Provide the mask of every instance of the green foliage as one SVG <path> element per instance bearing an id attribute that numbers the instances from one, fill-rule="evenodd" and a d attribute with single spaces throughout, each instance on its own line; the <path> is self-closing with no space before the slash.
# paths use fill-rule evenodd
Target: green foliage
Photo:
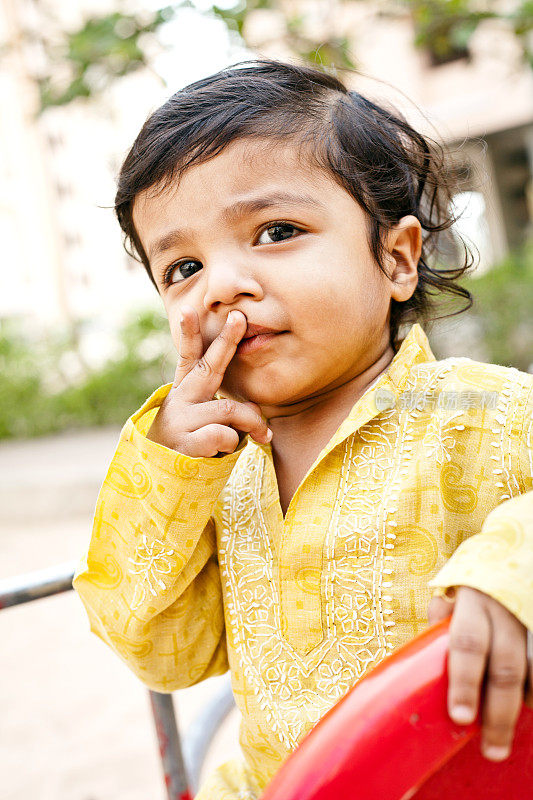
<path id="1" fill-rule="evenodd" d="M 432 52 L 437 59 L 443 60 L 466 51 L 470 39 L 481 20 L 494 16 L 494 12 L 473 10 L 471 0 L 415 0 L 408 4 L 411 11 L 415 27 L 415 46 L 426 48 Z"/>
<path id="2" fill-rule="evenodd" d="M 149 311 L 139 315 L 128 323 L 121 332 L 122 355 L 111 360 L 99 369 L 85 369 L 80 379 L 67 381 L 61 365 L 61 357 L 67 354 L 74 356 L 72 336 L 37 341 L 27 341 L 13 322 L 0 323 L 0 438 L 37 436 L 67 429 L 109 424 L 122 425 L 125 421 L 159 385 L 171 381 L 174 373 L 174 357 L 166 316 Z"/>
<path id="3" fill-rule="evenodd" d="M 51 106 L 64 105 L 80 98 L 90 98 L 99 95 L 116 79 L 149 64 L 145 49 L 146 38 L 156 34 L 161 25 L 174 17 L 181 9 L 194 7 L 194 0 L 179 0 L 154 12 L 135 14 L 117 12 L 88 18 L 78 30 L 64 31 L 57 26 L 51 34 L 47 25 L 40 38 L 46 57 L 45 72 L 37 78 L 41 99 L 41 110 Z M 531 33 L 533 29 L 533 0 L 518 0 L 512 10 L 503 11 L 494 0 L 390 0 L 379 13 L 383 16 L 396 16 L 408 10 L 412 15 L 415 27 L 415 45 L 430 51 L 438 63 L 468 53 L 468 44 L 479 23 L 486 19 L 499 19 L 507 22 L 521 45 L 524 61 L 533 67 L 533 49 L 531 45 Z M 348 34 L 311 39 L 305 32 L 303 15 L 288 15 L 283 0 L 239 0 L 228 8 L 214 4 L 207 13 L 220 18 L 233 33 L 242 39 L 247 15 L 257 9 L 270 9 L 283 13 L 285 21 L 284 39 L 294 54 L 306 62 L 327 69 L 356 69 L 356 59 L 350 49 Z"/>
<path id="4" fill-rule="evenodd" d="M 104 90 L 115 78 L 123 76 L 147 64 L 142 45 L 143 37 L 154 32 L 175 13 L 173 7 L 167 6 L 152 14 L 148 20 L 134 15 L 117 12 L 104 16 L 88 18 L 80 29 L 70 32 L 61 32 L 59 45 L 45 44 L 49 58 L 49 72 L 38 80 L 41 97 L 41 110 L 51 106 L 65 105 L 75 99 L 90 97 Z M 68 81 L 59 83 L 54 75 L 57 63 L 68 64 Z"/>
<path id="5" fill-rule="evenodd" d="M 515 35 L 522 45 L 522 49 L 524 60 L 533 69 L 533 45 L 532 41 L 533 21 L 533 0 L 523 0 L 517 6 L 515 10 L 506 15 L 506 19 L 510 22 Z"/>
<path id="6" fill-rule="evenodd" d="M 214 4 L 212 8 L 213 13 L 225 23 L 229 30 L 236 31 L 242 38 L 243 32 L 243 28 L 246 17 L 251 11 L 258 9 L 271 9 L 276 7 L 276 0 L 249 0 L 246 2 L 240 1 L 230 8 L 224 8 Z"/>
<path id="7" fill-rule="evenodd" d="M 485 0 L 477 3 L 472 0 L 401 0 L 411 12 L 415 27 L 415 46 L 427 49 L 432 53 L 437 61 L 445 61 L 460 55 L 468 55 L 468 44 L 479 23 L 487 19 L 497 19 L 506 21 L 521 44 L 524 61 L 533 66 L 533 53 L 528 35 L 533 29 L 533 0 L 521 0 L 512 11 L 504 12 L 498 9 L 494 0 Z"/>
<path id="8" fill-rule="evenodd" d="M 465 278 L 460 282 L 473 294 L 474 304 L 468 313 L 475 315 L 481 324 L 484 342 L 488 353 L 488 361 L 506 366 L 513 366 L 526 372 L 533 362 L 533 238 L 523 248 L 478 277 Z"/>
<path id="9" fill-rule="evenodd" d="M 154 12 L 146 22 L 146 16 L 117 12 L 87 19 L 80 29 L 72 31 L 56 31 L 53 41 L 42 40 L 48 59 L 47 73 L 38 78 L 41 111 L 49 107 L 65 105 L 77 99 L 94 97 L 102 93 L 116 79 L 149 64 L 143 48 L 143 36 L 156 33 L 159 27 L 176 15 L 180 9 L 193 7 L 191 0 L 181 0 Z M 312 39 L 302 33 L 302 18 L 286 18 L 286 39 L 293 51 L 305 61 L 325 67 L 354 68 L 347 37 Z M 242 38 L 244 23 L 248 14 L 255 9 L 275 9 L 279 4 L 274 0 L 240 0 L 233 6 L 227 9 L 214 4 L 210 12 L 223 21 L 231 32 Z"/>
<path id="10" fill-rule="evenodd" d="M 13 324 L 5 322 L 0 325 L 0 374 L 3 378 L 0 382 L 0 438 L 12 435 L 21 435 L 21 425 L 19 421 L 19 409 L 26 408 L 34 409 L 36 405 L 36 399 L 40 396 L 42 387 L 37 360 L 37 354 L 28 348 L 22 337 L 18 335 Z"/>
<path id="11" fill-rule="evenodd" d="M 298 45 L 298 55 L 306 62 L 314 66 L 321 66 L 325 68 L 355 69 L 355 63 L 350 53 L 350 45 L 349 40 L 345 37 L 333 37 L 329 39 L 315 44 L 301 39 Z"/>
<path id="12" fill-rule="evenodd" d="M 519 0 L 513 10 L 502 11 L 494 0 L 394 0 L 381 11 L 383 16 L 395 15 L 405 9 L 411 13 L 415 28 L 415 46 L 429 50 L 437 62 L 468 54 L 468 45 L 471 37 L 481 22 L 486 19 L 498 19 L 506 21 L 520 42 L 525 62 L 533 65 L 533 51 L 531 47 L 530 33 L 533 29 L 533 0 Z M 355 68 L 354 56 L 350 51 L 348 36 L 334 37 L 312 40 L 303 33 L 303 17 L 286 17 L 286 42 L 296 55 L 311 64 L 320 64 L 325 67 Z M 283 0 L 239 0 L 229 9 L 214 5 L 212 11 L 225 22 L 229 29 L 243 36 L 246 16 L 259 7 L 286 12 Z"/>
<path id="13" fill-rule="evenodd" d="M 349 40 L 345 36 L 314 39 L 304 33 L 304 19 L 301 15 L 285 17 L 285 39 L 291 50 L 305 62 L 316 66 L 355 69 L 355 64 L 350 52 Z M 214 5 L 211 11 L 217 16 L 224 21 L 228 28 L 243 37 L 245 20 L 248 14 L 254 10 L 261 9 L 283 10 L 283 5 L 277 0 L 249 0 L 245 2 L 238 0 L 237 4 L 229 8 L 224 8 Z"/>

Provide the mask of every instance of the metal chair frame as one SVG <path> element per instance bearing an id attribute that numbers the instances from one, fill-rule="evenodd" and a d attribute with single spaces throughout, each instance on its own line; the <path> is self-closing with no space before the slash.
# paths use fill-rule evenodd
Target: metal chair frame
<path id="1" fill-rule="evenodd" d="M 207 704 L 189 727 L 183 739 L 179 731 L 172 694 L 148 690 L 159 749 L 168 800 L 190 800 L 198 788 L 200 773 L 209 747 L 219 727 L 234 706 L 229 677 L 221 691 Z M 48 568 L 0 580 L 0 611 L 13 606 L 19 605 L 73 589 L 72 582 L 77 566 L 77 562 L 69 562 Z"/>

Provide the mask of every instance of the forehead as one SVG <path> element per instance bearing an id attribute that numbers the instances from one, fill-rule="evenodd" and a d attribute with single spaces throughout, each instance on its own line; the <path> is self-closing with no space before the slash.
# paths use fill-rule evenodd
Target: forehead
<path id="1" fill-rule="evenodd" d="M 178 212 L 180 217 L 212 216 L 217 211 L 222 212 L 230 204 L 257 191 L 302 194 L 311 195 L 323 199 L 325 194 L 331 200 L 336 196 L 351 200 L 350 196 L 334 179 L 332 175 L 315 163 L 310 153 L 293 144 L 268 140 L 248 140 L 236 140 L 226 146 L 220 153 L 206 162 L 195 164 L 189 168 L 178 178 L 172 180 L 166 184 L 156 185 L 145 190 L 136 197 L 133 208 L 133 220 L 140 237 L 150 228 L 150 237 L 156 234 L 154 227 L 162 230 Z"/>

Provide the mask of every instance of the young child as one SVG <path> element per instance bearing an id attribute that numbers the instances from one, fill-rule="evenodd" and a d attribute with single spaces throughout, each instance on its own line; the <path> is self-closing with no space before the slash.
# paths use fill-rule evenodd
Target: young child
<path id="1" fill-rule="evenodd" d="M 441 147 L 419 134 L 400 116 L 347 89 L 336 77 L 309 68 L 264 60 L 235 66 L 180 90 L 147 120 L 121 167 L 116 202 L 119 223 L 162 299 L 179 356 L 173 383 L 159 388 L 126 423 L 98 499 L 92 539 L 73 580 L 95 633 L 152 689 L 167 693 L 229 670 L 241 716 L 242 762 L 225 764 L 208 778 L 197 797 L 207 800 L 257 798 L 285 759 L 319 719 L 356 681 L 429 624 L 453 612 L 449 656 L 449 713 L 458 724 L 470 723 L 478 711 L 483 673 L 489 673 L 483 703 L 483 753 L 494 762 L 507 757 L 523 700 L 531 702 L 526 643 L 533 617 L 533 375 L 460 356 L 436 361 L 422 326 L 434 319 L 434 301 L 450 294 L 472 299 L 455 281 L 470 265 L 453 270 L 430 268 L 426 262 L 440 232 L 452 225 Z M 443 594 L 453 586 L 456 600 L 446 603 Z"/>

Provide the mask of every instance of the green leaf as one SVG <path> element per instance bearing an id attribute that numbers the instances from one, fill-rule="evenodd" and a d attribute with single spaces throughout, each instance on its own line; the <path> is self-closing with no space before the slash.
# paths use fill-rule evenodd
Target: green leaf
<path id="1" fill-rule="evenodd" d="M 112 80 L 135 71 L 147 63 L 141 43 L 142 37 L 157 31 L 159 27 L 173 17 L 179 7 L 191 6 L 190 0 L 185 0 L 178 5 L 165 7 L 153 13 L 148 22 L 135 15 L 116 12 L 107 15 L 89 17 L 78 30 L 62 33 L 59 45 L 44 41 L 49 60 L 49 73 L 38 80 L 41 96 L 41 109 L 56 105 L 64 105 L 76 99 L 93 97 L 106 88 Z M 53 77 L 57 63 L 67 65 L 70 71 L 70 80 L 59 87 Z M 97 66 L 101 80 L 97 86 L 91 78 L 91 73 Z"/>

